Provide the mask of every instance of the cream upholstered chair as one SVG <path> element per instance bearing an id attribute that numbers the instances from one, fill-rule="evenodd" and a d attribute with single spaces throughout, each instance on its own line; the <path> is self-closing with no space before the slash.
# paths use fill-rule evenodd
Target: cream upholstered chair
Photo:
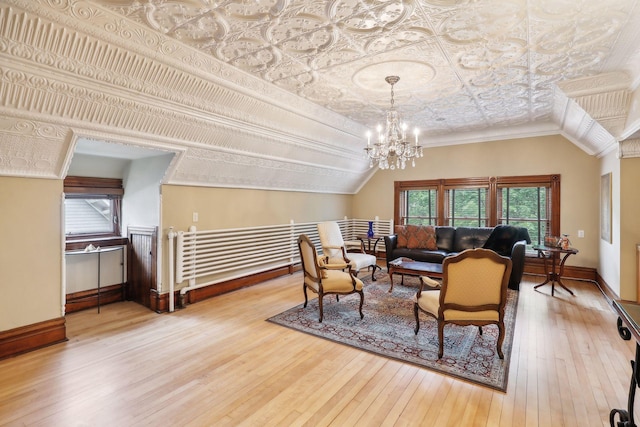
<path id="1" fill-rule="evenodd" d="M 319 259 L 315 247 L 307 235 L 300 235 L 298 239 L 298 244 L 304 275 L 303 289 L 305 300 L 304 307 L 307 307 L 307 288 L 318 294 L 319 316 L 319 322 L 323 321 L 323 296 L 329 294 L 336 294 L 336 297 L 339 301 L 339 295 L 358 293 L 360 297 L 359 313 L 362 320 L 363 314 L 362 309 L 364 300 L 363 287 L 363 282 L 352 274 L 351 271 L 342 271 L 349 266 L 343 262 L 339 264 L 328 264 Z"/>
<path id="2" fill-rule="evenodd" d="M 512 267 L 511 260 L 498 254 L 491 250 L 478 248 L 466 250 L 455 256 L 445 258 L 443 265 L 443 276 L 441 289 L 424 291 L 421 286 L 414 299 L 414 312 L 416 320 L 415 334 L 419 332 L 419 310 L 435 318 L 438 324 L 439 358 L 443 356 L 443 346 L 444 324 L 451 323 L 462 325 L 473 325 L 478 326 L 481 335 L 483 325 L 496 324 L 499 330 L 499 335 L 497 343 L 497 351 L 500 358 L 504 358 L 502 347 L 505 333 L 504 328 L 504 314 L 509 280 Z"/>
<path id="3" fill-rule="evenodd" d="M 373 268 L 371 279 L 375 281 L 375 274 L 376 268 L 381 269 L 377 264 L 375 255 L 366 254 L 363 246 L 363 242 L 344 242 L 338 223 L 332 221 L 324 222 L 318 223 L 317 227 L 322 248 L 323 253 L 328 260 L 327 262 L 333 264 L 347 262 L 357 277 L 360 270 L 364 268 Z M 348 248 L 353 248 L 359 252 L 348 252 Z"/>

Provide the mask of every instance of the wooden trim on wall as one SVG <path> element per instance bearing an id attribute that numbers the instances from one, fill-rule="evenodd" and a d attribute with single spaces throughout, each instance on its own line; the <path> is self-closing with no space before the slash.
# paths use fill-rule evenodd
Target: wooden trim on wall
<path id="1" fill-rule="evenodd" d="M 61 317 L 5 331 L 0 332 L 0 360 L 6 358 L 14 356 L 54 344 L 66 341 L 66 327 L 65 318 Z"/>
<path id="2" fill-rule="evenodd" d="M 89 177 L 67 176 L 64 180 L 63 184 L 65 193 L 78 194 L 93 194 L 116 195 L 124 195 L 123 183 L 123 179 L 111 178 L 95 178 Z"/>
<path id="3" fill-rule="evenodd" d="M 291 267 L 282 267 L 277 269 L 267 271 L 219 283 L 209 286 L 189 291 L 186 296 L 185 304 L 190 304 L 222 294 L 245 287 L 251 286 L 268 280 L 288 274 L 291 274 Z"/>
<path id="4" fill-rule="evenodd" d="M 400 193 L 409 190 L 435 189 L 437 193 L 437 212 L 436 217 L 438 226 L 449 225 L 444 222 L 447 217 L 446 211 L 448 206 L 446 194 L 447 190 L 458 188 L 487 188 L 487 226 L 494 226 L 498 224 L 498 188 L 521 186 L 544 186 L 549 188 L 550 198 L 547 205 L 552 207 L 549 220 L 551 227 L 550 233 L 555 236 L 560 236 L 560 174 L 551 175 L 538 175 L 516 176 L 457 178 L 403 181 L 394 181 L 394 225 L 403 225 L 400 215 L 401 207 L 401 200 Z"/>
<path id="5" fill-rule="evenodd" d="M 576 279 L 596 281 L 596 277 L 597 273 L 595 268 L 565 265 L 563 278 L 564 277 Z M 544 262 L 541 258 L 531 257 L 526 257 L 525 264 L 524 273 L 527 274 L 545 275 Z"/>
<path id="6" fill-rule="evenodd" d="M 300 269 L 300 265 L 291 265 L 267 271 L 215 284 L 201 288 L 192 290 L 187 293 L 185 304 L 192 304 L 219 295 L 233 291 L 242 288 L 255 285 L 271 279 L 286 275 L 292 274 Z M 150 308 L 158 313 L 167 312 L 169 308 L 169 293 L 159 294 L 155 289 L 151 291 Z M 181 308 L 180 294 L 177 290 L 174 294 L 174 298 L 177 308 Z"/>
<path id="7" fill-rule="evenodd" d="M 169 303 L 169 293 L 161 294 L 155 289 L 151 289 L 150 294 L 150 306 L 149 308 L 157 313 L 162 313 L 168 311 Z M 178 296 L 177 292 L 174 292 L 174 301 L 178 301 Z"/>
<path id="8" fill-rule="evenodd" d="M 73 293 L 66 294 L 66 298 L 65 313 L 71 313 L 90 308 L 94 308 L 98 306 L 98 291 L 96 287 L 95 289 L 86 290 Z M 125 299 L 127 283 L 119 284 L 105 286 L 100 288 L 100 306 L 110 303 L 124 301 Z"/>
<path id="9" fill-rule="evenodd" d="M 619 300 L 620 298 L 610 287 L 602 277 L 598 273 L 597 276 L 596 282 L 601 291 L 611 306 L 613 311 L 612 301 Z"/>

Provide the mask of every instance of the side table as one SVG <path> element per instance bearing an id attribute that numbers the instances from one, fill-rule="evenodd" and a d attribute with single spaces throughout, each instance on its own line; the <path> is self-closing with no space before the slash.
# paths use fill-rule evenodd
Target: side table
<path id="1" fill-rule="evenodd" d="M 78 255 L 97 254 L 97 310 L 100 314 L 101 300 L 100 302 L 101 292 L 101 255 L 102 253 L 115 251 L 122 250 L 120 263 L 121 267 L 121 283 L 125 284 L 124 283 L 124 252 L 125 246 L 121 245 L 117 246 L 103 248 L 99 247 L 92 249 L 69 251 L 65 252 L 65 256 L 70 255 Z M 124 293 L 123 295 L 123 301 L 124 299 Z"/>
<path id="2" fill-rule="evenodd" d="M 358 235 L 355 237 L 363 242 L 363 245 L 366 239 L 367 243 L 366 247 L 367 253 L 371 253 L 375 256 L 377 257 L 377 245 L 380 240 L 385 236 L 380 235 L 376 235 L 370 236 L 366 235 Z M 372 253 L 371 244 L 372 240 L 374 241 L 373 247 L 373 251 Z"/>
<path id="3" fill-rule="evenodd" d="M 563 249 L 560 247 L 552 247 L 541 245 L 534 245 L 533 249 L 538 251 L 538 252 L 544 261 L 544 267 L 546 275 L 546 281 L 533 287 L 536 289 L 550 282 L 552 287 L 551 293 L 552 297 L 554 295 L 555 285 L 556 283 L 572 295 L 575 294 L 561 282 L 564 270 L 564 266 L 567 258 L 573 254 L 577 254 L 578 250 L 573 248 Z M 548 260 L 551 259 L 551 269 L 548 268 Z M 563 256 L 559 263 L 557 262 L 562 254 Z"/>

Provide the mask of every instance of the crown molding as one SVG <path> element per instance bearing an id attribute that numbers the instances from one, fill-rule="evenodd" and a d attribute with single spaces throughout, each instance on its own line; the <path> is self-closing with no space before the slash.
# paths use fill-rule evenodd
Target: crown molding
<path id="1" fill-rule="evenodd" d="M 635 139 L 631 139 L 620 141 L 619 145 L 618 156 L 620 159 L 629 158 L 636 158 L 640 157 L 640 138 Z"/>
<path id="2" fill-rule="evenodd" d="M 627 91 L 631 89 L 631 78 L 625 71 L 616 71 L 596 75 L 561 81 L 557 83 L 557 87 L 564 92 L 566 96 L 573 98 L 601 94 L 614 91 Z"/>
<path id="3" fill-rule="evenodd" d="M 40 59 L 67 67 L 66 71 L 125 87 L 135 92 L 148 93 L 188 105 L 198 102 L 194 107 L 205 111 L 217 105 L 233 105 L 233 100 L 237 103 L 264 103 L 340 131 L 360 135 L 364 132 L 361 125 L 343 116 L 280 88 L 189 46 L 132 21 L 124 19 L 121 15 L 88 1 L 78 0 L 4 0 L 11 8 L 5 7 L 3 26 L 11 25 L 16 27 L 11 33 L 19 37 L 24 41 L 37 39 L 48 41 Z M 24 54 L 30 51 L 29 43 L 25 43 Z M 26 12 L 21 14 L 15 8 Z"/>
<path id="4" fill-rule="evenodd" d="M 624 132 L 633 94 L 629 87 L 632 83 L 630 76 L 625 72 L 619 71 L 559 82 L 558 87 L 568 97 L 574 100 L 590 117 L 594 119 L 612 135 L 619 139 Z"/>
<path id="5" fill-rule="evenodd" d="M 558 124 L 561 134 L 577 146 L 590 155 L 599 156 L 611 149 L 617 142 L 616 138 L 596 120 L 589 115 L 575 100 L 571 99 L 559 89 L 554 92 L 554 107 L 552 115 L 553 120 Z"/>
<path id="6" fill-rule="evenodd" d="M 107 141 L 122 138 L 135 138 L 169 143 L 181 153 L 165 182 L 192 185 L 226 186 L 339 193 L 351 193 L 358 188 L 368 167 L 361 150 L 364 144 L 360 127 L 343 117 L 223 64 L 215 64 L 216 60 L 144 30 L 122 27 L 122 18 L 84 1 L 31 2 L 8 0 L 22 9 L 0 5 L 0 24 L 12 38 L 0 37 L 0 109 L 16 122 L 4 126 L 18 128 L 57 129 L 58 142 L 26 143 L 27 137 L 18 135 L 5 139 L 0 170 L 7 175 L 33 175 L 45 177 L 64 177 L 74 147 L 61 135 L 101 133 Z M 37 4 L 47 6 L 43 11 L 36 8 Z"/>

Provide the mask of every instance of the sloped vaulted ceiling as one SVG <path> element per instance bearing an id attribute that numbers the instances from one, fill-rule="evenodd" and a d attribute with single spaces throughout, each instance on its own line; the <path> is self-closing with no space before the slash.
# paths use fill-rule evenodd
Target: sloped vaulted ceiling
<path id="1" fill-rule="evenodd" d="M 420 127 L 424 147 L 559 133 L 593 156 L 617 149 L 627 155 L 639 155 L 637 133 L 640 128 L 640 5 L 638 0 L 515 0 L 507 1 L 457 0 L 403 1 L 343 0 L 323 1 L 251 0 L 233 1 L 193 0 L 175 1 L 155 0 L 0 0 L 0 175 L 64 177 L 78 140 L 98 140 L 177 153 L 164 181 L 168 183 L 354 194 L 374 172 L 363 157 L 364 132 L 380 121 L 389 103 L 389 88 L 383 78 L 392 73 L 402 77 L 396 88 L 396 104 L 407 121 Z"/>

